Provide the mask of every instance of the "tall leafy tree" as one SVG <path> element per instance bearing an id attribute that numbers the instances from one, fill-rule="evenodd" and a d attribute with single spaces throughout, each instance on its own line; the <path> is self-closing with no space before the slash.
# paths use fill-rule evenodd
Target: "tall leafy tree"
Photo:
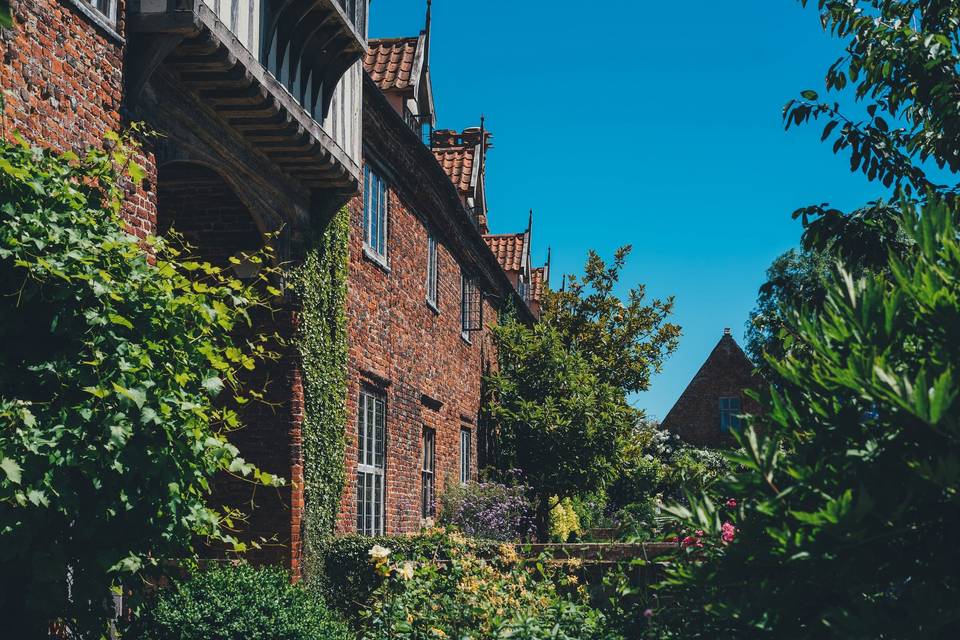
<path id="1" fill-rule="evenodd" d="M 768 269 L 766 275 L 767 279 L 760 288 L 757 303 L 747 323 L 746 342 L 745 346 L 748 354 L 766 380 L 776 381 L 775 371 L 765 356 L 778 360 L 786 355 L 793 343 L 784 315 L 786 309 L 804 307 L 813 310 L 820 310 L 826 294 L 824 280 L 833 263 L 829 255 L 819 251 L 791 249 L 776 258 Z"/>
<path id="2" fill-rule="evenodd" d="M 646 301 L 645 287 L 639 284 L 628 291 L 624 300 L 619 296 L 617 290 L 631 246 L 624 246 L 616 250 L 612 264 L 608 265 L 596 252 L 590 250 L 583 276 L 569 275 L 564 290 L 546 293 L 541 321 L 556 328 L 566 347 L 581 354 L 600 380 L 629 393 L 648 389 L 651 375 L 660 371 L 663 361 L 676 349 L 681 331 L 679 326 L 667 321 L 673 310 L 673 299 Z"/>
<path id="3" fill-rule="evenodd" d="M 490 407 L 491 417 L 498 430 L 498 464 L 503 469 L 521 469 L 523 479 L 532 486 L 537 498 L 537 526 L 541 540 L 548 536 L 548 513 L 558 500 L 596 490 L 613 478 L 618 467 L 620 444 L 630 432 L 638 414 L 626 401 L 623 391 L 600 379 L 586 358 L 567 347 L 563 336 L 557 328 L 542 323 L 530 327 L 510 319 L 493 329 L 499 367 L 487 380 L 493 402 Z"/>

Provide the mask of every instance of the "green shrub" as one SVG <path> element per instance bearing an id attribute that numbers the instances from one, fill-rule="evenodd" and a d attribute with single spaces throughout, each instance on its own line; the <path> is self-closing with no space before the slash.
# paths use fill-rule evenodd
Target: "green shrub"
<path id="1" fill-rule="evenodd" d="M 269 352 L 260 336 L 251 335 L 240 345 L 234 338 L 235 330 L 250 323 L 250 313 L 268 307 L 267 268 L 261 280 L 247 285 L 232 278 L 227 270 L 185 259 L 166 243 L 152 240 L 155 262 L 136 238 L 124 232 L 121 219 L 124 174 L 137 183 L 144 171 L 129 161 L 135 151 L 125 139 L 112 133 L 107 140 L 113 151 L 92 151 L 81 157 L 0 141 L 0 329 L 4 341 L 0 353 L 0 617 L 19 627 L 9 632 L 19 638 L 46 634 L 46 628 L 55 617 L 77 637 L 98 637 L 107 630 L 111 589 L 158 559 L 188 553 L 197 537 L 236 543 L 220 525 L 226 514 L 207 507 L 211 477 L 222 471 L 269 483 L 275 480 L 245 462 L 227 434 L 241 426 L 232 405 L 249 400 L 238 380 Z"/>
<path id="2" fill-rule="evenodd" d="M 318 549 L 317 556 L 312 561 L 318 570 L 311 578 L 311 586 L 317 590 L 331 607 L 339 611 L 352 622 L 356 623 L 358 612 L 369 606 L 375 592 L 383 582 L 382 576 L 370 570 L 370 550 L 375 546 L 391 549 L 391 557 L 398 561 L 422 557 L 449 558 L 452 549 L 469 552 L 480 557 L 489 558 L 498 553 L 498 543 L 460 538 L 451 539 L 439 529 L 418 535 L 389 537 L 369 537 L 354 535 L 329 538 Z"/>
<path id="3" fill-rule="evenodd" d="M 704 531 L 705 547 L 693 552 L 698 560 L 676 565 L 661 593 L 678 604 L 662 611 L 662 627 L 679 637 L 866 638 L 956 638 L 960 632 L 960 548 L 953 542 L 960 525 L 960 242 L 956 209 L 934 202 L 919 213 L 907 207 L 900 224 L 913 249 L 907 260 L 891 255 L 888 273 L 858 277 L 841 269 L 828 276 L 822 312 L 792 308 L 784 314 L 790 336 L 802 347 L 770 361 L 782 382 L 765 397 L 765 413 L 744 434 L 743 470 L 719 481 L 709 495 L 692 499 L 691 509 L 675 508 L 689 528 Z"/>
<path id="4" fill-rule="evenodd" d="M 254 568 L 246 564 L 218 565 L 196 573 L 160 591 L 144 610 L 129 631 L 129 637 L 144 640 L 349 640 L 354 637 L 338 616 L 330 612 L 319 595 L 302 586 L 291 584 L 289 574 L 276 567 Z"/>
<path id="5" fill-rule="evenodd" d="M 578 584 L 578 577 L 567 572 L 563 566 L 549 564 L 539 559 L 528 562 L 518 558 L 512 545 L 503 545 L 497 553 L 485 558 L 463 550 L 467 543 L 455 534 L 448 537 L 447 554 L 443 559 L 427 553 L 398 559 L 390 549 L 374 548 L 364 570 L 380 577 L 380 584 L 362 615 L 362 639 L 367 640 L 390 638 L 411 640 L 511 638 L 517 640 L 597 640 L 614 637 L 606 633 L 606 616 L 589 605 L 586 588 Z"/>

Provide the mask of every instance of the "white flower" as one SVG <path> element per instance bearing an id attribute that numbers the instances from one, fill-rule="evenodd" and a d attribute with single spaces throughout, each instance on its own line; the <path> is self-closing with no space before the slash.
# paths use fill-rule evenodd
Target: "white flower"
<path id="1" fill-rule="evenodd" d="M 397 571 L 398 575 L 405 580 L 411 580 L 414 576 L 414 562 L 408 561 L 403 563 L 402 567 Z"/>
<path id="2" fill-rule="evenodd" d="M 376 561 L 380 561 L 384 560 L 388 557 L 391 552 L 390 548 L 386 548 L 379 545 L 375 545 L 369 550 L 368 554 L 372 560 Z"/>

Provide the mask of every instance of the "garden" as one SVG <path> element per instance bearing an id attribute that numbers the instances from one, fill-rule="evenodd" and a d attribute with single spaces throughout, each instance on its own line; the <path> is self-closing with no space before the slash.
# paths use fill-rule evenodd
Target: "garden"
<path id="1" fill-rule="evenodd" d="M 302 579 L 243 559 L 258 543 L 233 534 L 240 511 L 210 503 L 212 479 L 225 472 L 262 488 L 287 483 L 247 462 L 229 438 L 240 422 L 235 407 L 258 397 L 243 374 L 276 359 L 276 335 L 249 336 L 238 344 L 236 331 L 281 295 L 277 268 L 265 267 L 254 280 L 238 281 L 225 269 L 189 259 L 172 240 L 148 239 L 149 250 L 124 232 L 121 213 L 128 184 L 144 178 L 134 159 L 143 130 L 110 136 L 105 147 L 82 156 L 34 149 L 15 135 L 0 145 L 0 321 L 6 344 L 0 354 L 0 611 L 12 638 L 134 638 L 146 640 L 346 640 L 413 639 L 627 640 L 643 638 L 960 638 L 960 551 L 952 541 L 960 527 L 960 203 L 956 186 L 943 187 L 928 175 L 931 166 L 954 176 L 960 169 L 960 6 L 930 0 L 822 2 L 817 3 L 824 28 L 844 41 L 847 53 L 826 74 L 826 90 L 839 96 L 854 90 L 856 118 L 810 89 L 783 109 L 787 128 L 822 123 L 822 138 L 859 173 L 892 189 L 890 197 L 847 213 L 821 204 L 796 211 L 805 226 L 800 248 L 772 264 L 750 323 L 748 351 L 767 384 L 755 395 L 763 411 L 746 418 L 729 451 L 691 447 L 658 426 L 630 403 L 631 395 L 646 388 L 681 339 L 671 299 L 647 301 L 642 285 L 617 295 L 630 248 L 624 247 L 608 262 L 592 251 L 581 275 L 569 276 L 562 291 L 546 292 L 541 321 L 531 326 L 505 316 L 493 330 L 499 366 L 485 378 L 485 419 L 498 443 L 481 480 L 443 491 L 436 523 L 417 535 L 397 537 L 313 537 Z M 554 552 L 545 543 L 633 544 L 631 557 L 584 557 Z M 211 545 L 228 551 L 215 561 L 202 555 Z M 248 259 L 274 264 L 269 249 Z"/>

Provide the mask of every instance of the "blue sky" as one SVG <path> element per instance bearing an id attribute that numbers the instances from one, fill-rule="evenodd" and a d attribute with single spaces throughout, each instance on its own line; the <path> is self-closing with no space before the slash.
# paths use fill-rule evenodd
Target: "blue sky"
<path id="1" fill-rule="evenodd" d="M 664 416 L 728 326 L 742 345 L 744 326 L 769 262 L 799 241 L 800 225 L 789 216 L 797 207 L 822 201 L 848 209 L 880 196 L 883 189 L 850 172 L 848 162 L 819 141 L 819 128 L 810 127 L 784 132 L 780 117 L 783 104 L 806 88 L 821 89 L 823 74 L 843 49 L 821 31 L 816 12 L 794 0 L 744 0 L 734 3 L 700 0 L 673 2 L 613 0 L 593 4 L 566 0 L 435 0 L 431 58 L 439 127 L 459 129 L 477 125 L 482 112 L 495 137 L 487 168 L 492 231 L 522 231 L 530 208 L 535 210 L 535 261 L 542 262 L 548 245 L 553 247 L 553 284 L 559 284 L 560 274 L 580 271 L 590 247 L 609 257 L 620 244 L 634 245 L 623 284 L 645 283 L 649 296 L 676 298 L 675 321 L 684 328 L 680 346 L 636 403 L 653 417 Z M 370 37 L 415 35 L 423 26 L 425 0 L 374 0 L 371 5 Z"/>

